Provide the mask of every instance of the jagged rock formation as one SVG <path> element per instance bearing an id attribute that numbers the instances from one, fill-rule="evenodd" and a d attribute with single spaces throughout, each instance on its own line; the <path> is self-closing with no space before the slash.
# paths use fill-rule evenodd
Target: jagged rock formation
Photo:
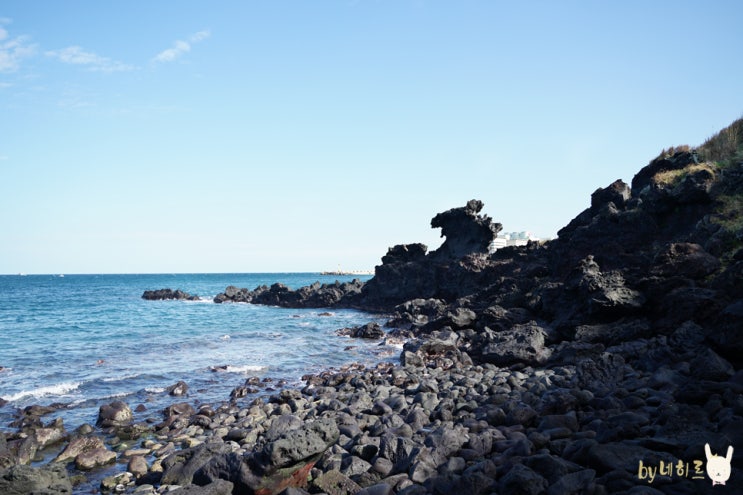
<path id="1" fill-rule="evenodd" d="M 498 223 L 493 223 L 491 217 L 479 215 L 484 205 L 482 201 L 472 199 L 464 207 L 454 208 L 442 213 L 437 214 L 431 221 L 431 228 L 441 228 L 441 236 L 446 238 L 440 248 L 430 254 L 430 259 L 451 260 L 456 260 L 474 253 L 487 253 L 490 245 L 502 229 L 502 225 Z"/>
<path id="2" fill-rule="evenodd" d="M 470 200 L 464 207 L 454 208 L 436 215 L 431 221 L 431 228 L 441 228 L 445 240 L 439 249 L 426 254 L 427 248 L 424 244 L 399 245 L 392 247 L 382 259 L 382 265 L 376 267 L 374 277 L 366 284 L 356 305 L 367 308 L 387 308 L 414 298 L 439 298 L 454 299 L 470 292 L 482 284 L 482 271 L 486 264 L 490 245 L 502 228 L 501 223 L 494 223 L 490 217 L 479 214 L 484 205 L 480 200 Z"/>

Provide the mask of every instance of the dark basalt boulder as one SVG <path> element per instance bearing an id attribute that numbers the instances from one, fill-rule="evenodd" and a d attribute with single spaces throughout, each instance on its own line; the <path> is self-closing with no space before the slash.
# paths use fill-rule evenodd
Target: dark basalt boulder
<path id="1" fill-rule="evenodd" d="M 266 434 L 266 443 L 244 456 L 237 455 L 228 451 L 216 452 L 202 464 L 203 455 L 193 455 L 179 469 L 167 459 L 162 463 L 166 469 L 163 480 L 171 481 L 170 471 L 177 472 L 185 479 L 199 485 L 207 485 L 221 479 L 227 480 L 233 483 L 237 493 L 254 493 L 277 494 L 287 488 L 305 485 L 310 471 L 323 453 L 338 440 L 340 433 L 335 421 L 329 418 L 322 418 L 305 422 L 299 421 L 291 422 L 276 430 L 276 434 L 272 435 L 270 430 Z M 201 464 L 191 474 L 197 463 Z"/>
<path id="2" fill-rule="evenodd" d="M 168 456 L 162 461 L 163 471 L 161 483 L 166 484 L 186 485 L 191 484 L 194 480 L 194 474 L 214 458 L 230 453 L 230 447 L 222 443 L 207 443 L 198 446 L 176 452 Z M 213 481 L 213 479 L 197 484 L 204 485 Z"/>
<path id="3" fill-rule="evenodd" d="M 372 339 L 380 339 L 384 337 L 385 333 L 378 323 L 370 322 L 365 325 L 349 328 L 340 329 L 337 333 L 340 335 L 357 338 Z"/>
<path id="4" fill-rule="evenodd" d="M 484 339 L 483 345 L 479 346 L 482 360 L 499 366 L 509 366 L 515 364 L 537 365 L 546 362 L 552 353 L 545 345 L 545 340 L 547 336 L 547 332 L 534 322 L 523 325 L 515 325 L 512 329 L 501 332 L 484 332 L 488 339 Z"/>
<path id="5" fill-rule="evenodd" d="M 606 205 L 611 202 L 616 207 L 623 208 L 631 197 L 631 190 L 629 186 L 621 180 L 617 180 L 605 188 L 598 188 L 591 196 L 591 207 L 590 211 L 594 214 L 596 214 Z"/>
<path id="6" fill-rule="evenodd" d="M 703 247 L 698 244 L 690 243 L 671 243 L 668 248 L 657 255 L 654 261 L 655 266 L 653 270 L 654 274 L 665 276 L 681 276 L 693 279 L 699 279 L 707 276 L 715 272 L 720 268 L 721 264 L 718 258 L 711 255 L 705 251 Z"/>
<path id="7" fill-rule="evenodd" d="M 99 413 L 96 425 L 103 427 L 120 426 L 127 425 L 131 423 L 133 419 L 133 414 L 131 408 L 126 403 L 117 400 L 111 403 L 100 406 Z"/>
<path id="8" fill-rule="evenodd" d="M 17 465 L 0 472 L 0 493 L 8 495 L 25 495 L 34 493 L 41 494 L 72 494 L 72 485 L 64 464 L 50 464 L 39 468 L 28 466 Z"/>
<path id="9" fill-rule="evenodd" d="M 199 300 L 198 295 L 192 295 L 179 289 L 175 290 L 168 288 L 153 290 L 145 290 L 141 297 L 146 300 Z"/>

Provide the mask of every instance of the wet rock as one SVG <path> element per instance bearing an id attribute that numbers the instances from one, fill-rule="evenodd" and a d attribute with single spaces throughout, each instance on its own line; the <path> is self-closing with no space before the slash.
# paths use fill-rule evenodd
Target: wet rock
<path id="1" fill-rule="evenodd" d="M 127 404 L 121 401 L 115 401 L 107 405 L 100 406 L 96 425 L 101 427 L 122 426 L 131 423 L 133 419 L 132 411 Z"/>
<path id="2" fill-rule="evenodd" d="M 382 329 L 379 324 L 372 322 L 358 327 L 346 328 L 338 331 L 338 334 L 356 338 L 373 339 L 380 339 L 384 337 L 386 333 Z"/>
<path id="3" fill-rule="evenodd" d="M 54 412 L 58 408 L 51 406 L 44 406 L 35 404 L 25 407 L 23 410 L 23 415 L 27 417 L 35 417 L 37 418 Z"/>
<path id="4" fill-rule="evenodd" d="M 164 417 L 168 418 L 174 416 L 192 416 L 196 414 L 196 411 L 191 404 L 184 402 L 180 403 L 172 404 L 166 407 L 163 411 Z"/>
<path id="5" fill-rule="evenodd" d="M 97 448 L 81 453 L 75 457 L 75 465 L 78 469 L 86 471 L 112 463 L 116 460 L 116 453 L 105 448 Z"/>
<path id="6" fill-rule="evenodd" d="M 46 427 L 38 428 L 34 428 L 34 434 L 39 447 L 41 449 L 60 441 L 67 435 L 61 418 L 59 418 Z"/>
<path id="7" fill-rule="evenodd" d="M 98 449 L 104 449 L 105 445 L 102 439 L 98 437 L 79 437 L 70 441 L 63 451 L 54 458 L 52 462 L 57 463 L 64 463 L 74 459 L 81 454 Z"/>
<path id="8" fill-rule="evenodd" d="M 186 395 L 189 389 L 188 385 L 183 381 L 178 381 L 177 383 L 166 388 L 167 393 L 172 396 L 182 396 Z"/>
<path id="9" fill-rule="evenodd" d="M 129 461 L 127 467 L 127 471 L 132 473 L 137 479 L 147 474 L 148 470 L 147 462 L 144 456 L 136 455 L 138 456 L 132 456 Z"/>

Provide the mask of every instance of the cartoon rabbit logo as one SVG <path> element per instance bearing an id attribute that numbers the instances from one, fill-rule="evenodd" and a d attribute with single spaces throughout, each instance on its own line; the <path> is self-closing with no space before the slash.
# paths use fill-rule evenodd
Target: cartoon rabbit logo
<path id="1" fill-rule="evenodd" d="M 731 472 L 731 462 L 733 451 L 733 447 L 729 446 L 725 457 L 712 454 L 710 446 L 707 442 L 705 445 L 705 452 L 707 460 L 706 469 L 708 475 L 712 480 L 712 485 L 725 485 L 725 482 L 730 478 Z"/>

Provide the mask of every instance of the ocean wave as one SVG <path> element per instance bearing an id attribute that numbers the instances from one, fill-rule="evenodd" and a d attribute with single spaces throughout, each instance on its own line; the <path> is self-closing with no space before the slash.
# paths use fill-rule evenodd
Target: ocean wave
<path id="1" fill-rule="evenodd" d="M 148 393 L 157 394 L 162 393 L 166 391 L 166 387 L 147 387 L 143 390 Z"/>
<path id="2" fill-rule="evenodd" d="M 24 398 L 38 398 L 50 396 L 62 396 L 78 389 L 82 382 L 62 382 L 64 383 L 40 387 L 30 390 L 25 390 L 8 397 L 4 397 L 4 399 L 10 402 L 14 402 Z"/>
<path id="3" fill-rule="evenodd" d="M 198 299 L 191 300 L 187 300 L 183 301 L 186 303 L 197 304 L 203 304 L 205 303 L 214 304 L 214 300 L 213 302 L 214 297 L 205 297 L 199 296 Z"/>
<path id="4" fill-rule="evenodd" d="M 240 373 L 258 372 L 267 371 L 269 366 L 255 365 L 244 365 L 240 366 L 232 365 L 223 365 L 221 366 L 211 366 L 208 370 L 215 372 Z"/>
<path id="5" fill-rule="evenodd" d="M 110 377 L 107 377 L 101 378 L 101 381 L 106 382 L 112 382 L 130 380 L 136 378 L 140 376 L 140 374 L 132 374 L 128 375 Z"/>

